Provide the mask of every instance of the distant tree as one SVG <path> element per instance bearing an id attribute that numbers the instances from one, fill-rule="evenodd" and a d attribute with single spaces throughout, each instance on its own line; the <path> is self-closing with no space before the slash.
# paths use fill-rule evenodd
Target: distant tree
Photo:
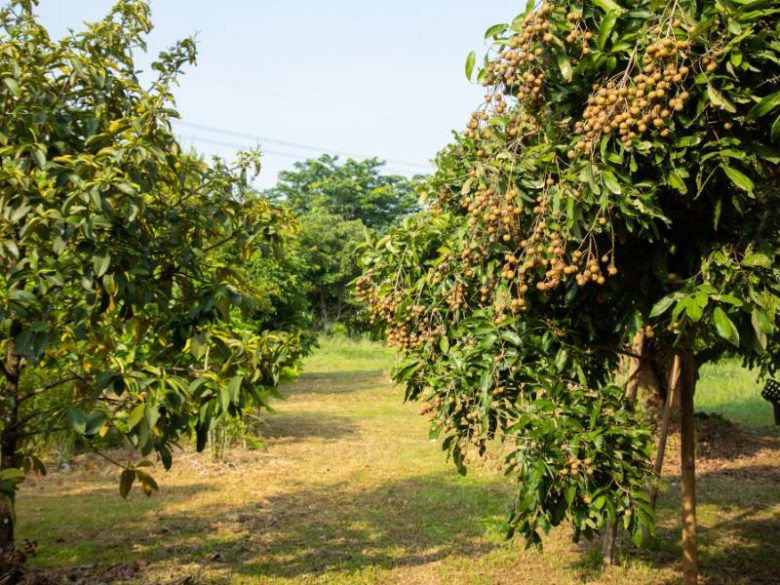
<path id="1" fill-rule="evenodd" d="M 366 243 L 368 230 L 361 220 L 348 220 L 324 210 L 315 209 L 300 217 L 301 231 L 299 238 L 301 253 L 306 259 L 307 269 L 306 274 L 308 294 L 315 323 L 319 329 L 327 329 L 331 324 L 340 323 L 350 328 L 363 329 L 362 323 L 354 321 L 362 313 L 362 307 L 354 296 L 351 285 L 352 281 L 359 276 L 361 271 L 357 260 L 359 256 L 358 250 Z"/>
<path id="2" fill-rule="evenodd" d="M 340 323 L 353 331 L 365 330 L 368 326 L 366 313 L 354 298 L 350 284 L 360 273 L 357 250 L 365 243 L 367 235 L 384 233 L 391 226 L 418 210 L 416 189 L 421 177 L 409 178 L 381 173 L 384 163 L 375 158 L 358 161 L 350 159 L 341 164 L 336 156 L 324 155 L 319 158 L 296 163 L 294 171 L 283 171 L 276 186 L 266 193 L 271 199 L 287 205 L 297 216 L 301 226 L 299 255 L 307 266 L 306 277 L 309 302 L 313 313 L 314 322 L 318 329 L 325 330 L 335 323 Z"/>
<path id="3" fill-rule="evenodd" d="M 266 193 L 271 197 L 284 202 L 300 216 L 315 210 L 322 210 L 348 221 L 359 220 L 372 231 L 383 232 L 390 226 L 398 223 L 401 218 L 418 210 L 415 187 L 420 178 L 409 179 L 403 176 L 383 174 L 382 169 L 385 163 L 376 158 L 361 160 L 348 159 L 343 163 L 339 163 L 338 157 L 325 154 L 319 158 L 295 163 L 293 171 L 284 171 L 279 174 L 278 184 Z"/>
<path id="4" fill-rule="evenodd" d="M 174 112 L 171 91 L 184 64 L 195 62 L 195 47 L 190 39 L 178 43 L 153 63 L 156 77 L 147 88 L 140 84 L 132 53 L 144 48 L 144 37 L 151 29 L 148 4 L 140 0 L 119 0 L 107 17 L 84 31 L 55 42 L 36 20 L 31 0 L 13 0 L 0 9 L 0 157 L 0 377 L 0 547 L 13 546 L 15 488 L 29 470 L 44 472 L 36 438 L 67 430 L 77 434 L 83 444 L 96 447 L 107 437 L 124 442 L 145 457 L 154 454 L 169 469 L 177 441 L 192 434 L 202 450 L 210 429 L 221 417 L 239 415 L 246 407 L 266 405 L 285 366 L 294 362 L 300 351 L 300 334 L 274 330 L 273 319 L 258 320 L 264 298 L 255 295 L 241 268 L 262 248 L 270 258 L 290 235 L 295 220 L 252 192 L 248 180 L 259 168 L 257 154 L 243 154 L 233 167 L 218 160 L 210 165 L 180 149 L 169 124 Z M 137 480 L 148 495 L 157 487 L 147 460 L 121 461 L 120 493 L 125 496 Z"/>
<path id="5" fill-rule="evenodd" d="M 375 243 L 358 289 L 403 355 L 394 378 L 407 384 L 407 397 L 425 400 L 433 430 L 462 472 L 468 457 L 486 455 L 496 448 L 517 488 L 508 526 L 534 544 L 553 526 L 571 521 L 576 536 L 590 537 L 620 522 L 639 541 L 655 520 L 647 483 L 656 481 L 649 463 L 651 446 L 648 426 L 615 379 L 621 355 L 630 354 L 658 375 L 658 390 L 668 410 L 680 404 L 683 570 L 685 584 L 697 583 L 693 395 L 699 366 L 723 355 L 735 355 L 767 374 L 780 368 L 780 173 L 780 25 L 778 0 L 723 2 L 635 0 L 533 2 L 511 23 L 492 26 L 485 35 L 494 43 L 477 78 L 487 89 L 486 100 L 469 117 L 465 131 L 437 157 L 437 171 L 427 186 L 429 208 Z M 470 77 L 477 64 L 473 52 L 465 65 Z"/>

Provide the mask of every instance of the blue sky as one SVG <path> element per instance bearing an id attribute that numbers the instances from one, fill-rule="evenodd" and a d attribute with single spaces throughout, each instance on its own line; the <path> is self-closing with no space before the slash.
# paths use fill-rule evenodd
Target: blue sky
<path id="1" fill-rule="evenodd" d="M 483 31 L 490 25 L 511 20 L 526 4 L 521 0 L 396 0 L 390 3 L 364 0 L 209 0 L 152 0 L 154 30 L 149 40 L 149 53 L 156 53 L 177 39 L 196 34 L 199 48 L 198 66 L 189 69 L 175 95 L 184 125 L 176 125 L 183 144 L 193 143 L 201 152 L 231 157 L 236 145 L 254 146 L 257 142 L 266 153 L 259 187 L 272 186 L 279 170 L 288 168 L 298 159 L 317 156 L 319 151 L 298 146 L 307 145 L 363 157 L 376 156 L 389 161 L 387 171 L 408 174 L 426 171 L 434 154 L 450 140 L 452 130 L 462 128 L 482 96 L 481 88 L 466 81 L 463 67 L 468 50 L 484 50 Z M 107 0 L 41 0 L 37 11 L 55 37 L 103 15 L 114 2 Z M 263 138 L 257 141 L 200 128 L 210 127 Z"/>

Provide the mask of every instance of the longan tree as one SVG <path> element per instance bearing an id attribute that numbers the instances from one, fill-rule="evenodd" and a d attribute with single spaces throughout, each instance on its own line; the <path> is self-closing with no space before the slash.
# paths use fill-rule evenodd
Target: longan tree
<path id="1" fill-rule="evenodd" d="M 493 43 L 476 78 L 488 89 L 484 103 L 473 112 L 464 131 L 437 156 L 437 171 L 427 185 L 429 208 L 377 242 L 367 256 L 358 291 L 403 357 L 393 375 L 406 384 L 407 398 L 421 400 L 432 421 L 432 430 L 462 472 L 470 456 L 499 457 L 518 489 L 508 518 L 509 528 L 535 544 L 553 526 L 570 520 L 577 536 L 591 537 L 618 521 L 639 541 L 643 528 L 653 529 L 653 511 L 648 493 L 655 476 L 648 462 L 653 448 L 647 422 L 614 381 L 621 357 L 632 356 L 657 373 L 661 398 L 678 393 L 682 419 L 685 582 L 696 580 L 693 433 L 693 395 L 698 367 L 728 352 L 767 373 L 778 367 L 778 313 L 780 309 L 778 151 L 780 132 L 780 4 L 777 0 L 700 2 L 692 0 L 557 1 L 530 5 L 513 23 L 491 27 L 485 36 Z M 465 65 L 470 78 L 477 65 L 473 52 Z M 631 344 L 639 334 L 639 351 Z"/>
<path id="2" fill-rule="evenodd" d="M 149 86 L 142 85 L 133 58 L 151 28 L 148 4 L 141 0 L 119 0 L 106 18 L 56 42 L 37 21 L 32 0 L 13 0 L 0 9 L 0 157 L 0 406 L 0 548 L 13 546 L 15 489 L 28 471 L 43 471 L 40 438 L 65 431 L 76 434 L 82 444 L 99 449 L 102 440 L 125 445 L 145 459 L 121 460 L 120 493 L 125 496 L 136 481 L 148 495 L 158 486 L 149 469 L 155 458 L 169 469 L 179 440 L 193 435 L 201 450 L 213 425 L 222 417 L 239 415 L 245 408 L 265 406 L 275 392 L 282 368 L 295 362 L 301 350 L 299 331 L 277 331 L 265 321 L 270 311 L 257 284 L 246 280 L 252 269 L 243 265 L 262 249 L 269 253 L 294 234 L 290 216 L 254 193 L 249 182 L 259 163 L 257 155 L 243 154 L 233 167 L 219 161 L 209 164 L 181 150 L 169 123 L 176 114 L 171 92 L 183 66 L 195 60 L 195 47 L 189 39 L 176 44 L 153 64 L 155 75 Z"/>

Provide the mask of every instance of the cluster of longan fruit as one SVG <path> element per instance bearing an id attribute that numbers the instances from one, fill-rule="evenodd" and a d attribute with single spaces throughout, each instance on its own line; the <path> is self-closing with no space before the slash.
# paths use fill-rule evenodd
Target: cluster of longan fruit
<path id="1" fill-rule="evenodd" d="M 405 319 L 400 323 L 395 323 L 388 321 L 388 323 L 393 323 L 388 329 L 386 339 L 388 345 L 403 350 L 413 349 L 432 342 L 437 336 L 443 332 L 443 328 L 439 326 L 431 328 L 421 321 L 415 321 L 413 322 L 409 319 Z"/>
<path id="2" fill-rule="evenodd" d="M 582 13 L 576 10 L 572 10 L 567 15 L 567 20 L 574 25 L 570 33 L 567 35 L 566 40 L 569 44 L 573 44 L 580 40 L 581 44 L 581 51 L 584 56 L 590 53 L 590 41 L 593 37 L 593 33 L 585 28 L 582 24 Z"/>
<path id="3" fill-rule="evenodd" d="M 578 458 L 575 454 L 569 453 L 565 465 L 561 471 L 561 475 L 576 475 L 583 473 L 588 476 L 593 475 L 594 471 L 592 467 L 592 460 L 588 457 L 582 459 Z M 561 450 L 565 453 L 570 451 L 570 446 L 566 444 L 561 445 Z M 586 504 L 590 503 L 586 495 Z"/>
<path id="4" fill-rule="evenodd" d="M 448 305 L 453 312 L 461 308 L 465 308 L 466 304 L 466 293 L 467 295 L 466 287 L 461 283 L 456 283 L 449 293 L 447 300 Z"/>
<path id="5" fill-rule="evenodd" d="M 473 197 L 469 194 L 464 197 L 462 205 L 470 215 L 469 222 L 472 226 L 480 223 L 488 234 L 498 236 L 504 242 L 510 242 L 517 233 L 518 225 L 517 217 L 522 211 L 522 206 L 517 202 L 518 194 L 515 189 L 508 189 L 504 196 L 499 196 L 494 188 L 479 188 L 474 194 Z"/>
<path id="6" fill-rule="evenodd" d="M 691 71 L 690 66 L 683 64 L 687 59 L 685 51 L 690 45 L 690 41 L 667 38 L 656 41 L 647 48 L 641 61 L 641 71 L 634 76 L 625 75 L 616 81 L 611 79 L 604 87 L 594 86 L 594 93 L 590 96 L 581 121 L 575 123 L 575 132 L 582 137 L 567 155 L 572 160 L 579 153 L 591 154 L 603 135 L 615 133 L 626 146 L 631 146 L 634 139 L 650 131 L 654 131 L 664 138 L 670 134 L 669 125 L 674 112 L 682 110 L 689 94 L 684 88 L 684 83 Z"/>
<path id="7" fill-rule="evenodd" d="M 536 10 L 528 14 L 523 18 L 521 31 L 510 39 L 508 49 L 500 53 L 498 57 L 487 66 L 487 74 L 483 82 L 485 86 L 502 84 L 521 101 L 535 102 L 542 99 L 541 88 L 545 78 L 543 67 L 543 57 L 545 53 L 545 46 L 555 40 L 548 17 L 552 9 L 546 2 Z"/>
<path id="8" fill-rule="evenodd" d="M 602 255 L 600 264 L 597 254 L 590 253 L 584 263 L 585 255 L 579 250 L 574 252 L 572 267 L 576 272 L 578 263 L 583 269 L 576 277 L 577 284 L 581 286 L 591 283 L 595 283 L 601 285 L 605 284 L 606 279 L 601 265 L 606 263 L 608 265 L 606 270 L 608 275 L 612 276 L 616 275 L 618 271 L 609 254 Z"/>

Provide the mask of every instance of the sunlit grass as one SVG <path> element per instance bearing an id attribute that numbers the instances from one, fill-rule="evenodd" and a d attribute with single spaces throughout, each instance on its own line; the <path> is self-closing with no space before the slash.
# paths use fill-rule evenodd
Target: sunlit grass
<path id="1" fill-rule="evenodd" d="M 287 400 L 275 403 L 276 413 L 264 415 L 264 434 L 269 447 L 263 451 L 234 450 L 229 464 L 221 464 L 187 450 L 179 455 L 171 472 L 155 471 L 162 490 L 148 499 L 135 489 L 127 502 L 117 495 L 117 470 L 97 463 L 95 469 L 84 469 L 89 460 L 80 458 L 73 474 L 58 473 L 26 484 L 19 497 L 20 536 L 38 540 L 37 566 L 65 572 L 98 563 L 92 582 L 136 583 L 188 583 L 273 584 L 321 583 L 478 584 L 514 583 L 563 584 L 595 583 L 670 584 L 678 580 L 679 488 L 672 484 L 660 501 L 659 539 L 646 551 L 623 548 L 624 565 L 601 571 L 596 548 L 571 542 L 569 529 L 557 529 L 546 539 L 543 553 L 503 539 L 502 522 L 512 486 L 491 466 L 473 467 L 466 477 L 459 477 L 436 443 L 428 440 L 426 420 L 417 414 L 418 405 L 402 403 L 403 392 L 387 378 L 395 353 L 377 344 L 336 338 L 322 340 L 321 347 L 306 361 L 300 378 L 282 389 Z M 702 569 L 707 583 L 748 583 L 779 574 L 780 562 L 772 551 L 780 549 L 780 484 L 768 473 L 780 460 L 776 439 L 770 438 L 742 459 L 704 462 L 700 470 Z M 702 381 L 697 406 L 712 405 L 718 391 Z M 145 563 L 134 576 L 117 578 L 113 568 L 140 561 Z M 726 389 L 728 380 L 741 374 L 714 367 Z M 673 439 L 669 467 L 672 480 L 678 466 Z M 762 424 L 750 414 L 745 421 Z"/>
<path id="2" fill-rule="evenodd" d="M 753 427 L 759 427 L 773 424 L 773 411 L 771 405 L 760 396 L 762 385 L 757 378 L 757 374 L 744 368 L 735 360 L 726 360 L 702 367 L 695 400 L 697 410 L 719 414 L 734 422 Z"/>

